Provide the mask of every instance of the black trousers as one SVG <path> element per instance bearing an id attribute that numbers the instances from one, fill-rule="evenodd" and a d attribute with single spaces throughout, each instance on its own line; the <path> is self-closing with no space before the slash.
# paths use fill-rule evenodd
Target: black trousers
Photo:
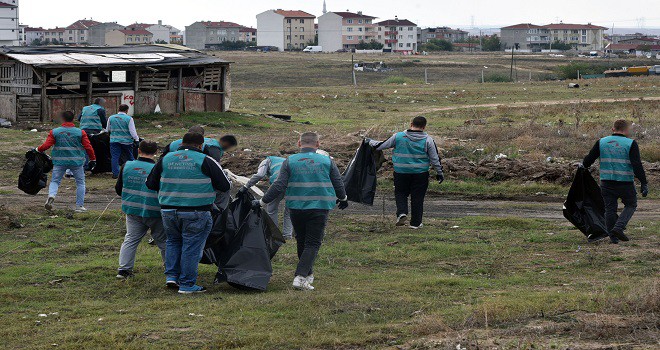
<path id="1" fill-rule="evenodd" d="M 395 173 L 394 174 L 395 196 L 397 211 L 397 216 L 403 214 L 408 215 L 408 197 L 410 197 L 411 213 L 410 225 L 414 226 L 418 226 L 422 223 L 424 202 L 425 197 L 429 184 L 429 172 L 414 174 Z"/>
<path id="2" fill-rule="evenodd" d="M 290 216 L 297 241 L 297 252 L 299 260 L 295 275 L 306 277 L 313 273 L 313 266 L 321 246 L 327 221 L 329 210 L 319 210 L 315 209 L 311 210 L 290 209 Z"/>
<path id="3" fill-rule="evenodd" d="M 637 193 L 635 187 L 634 182 L 606 181 L 601 181 L 601 191 L 605 206 L 605 221 L 611 237 L 613 228 L 623 233 L 637 208 Z M 617 214 L 618 208 L 618 201 L 620 198 L 624 206 L 620 216 Z"/>

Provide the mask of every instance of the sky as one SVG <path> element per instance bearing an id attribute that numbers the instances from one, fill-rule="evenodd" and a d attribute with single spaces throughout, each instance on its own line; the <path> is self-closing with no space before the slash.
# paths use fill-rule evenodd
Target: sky
<path id="1" fill-rule="evenodd" d="M 527 22 L 545 24 L 560 21 L 567 23 L 592 23 L 607 27 L 624 28 L 660 28 L 660 0 L 637 0 L 629 11 L 626 3 L 619 0 L 555 0 L 547 2 L 528 0 L 327 0 L 328 11 L 362 11 L 381 20 L 391 19 L 397 16 L 401 19 L 408 19 L 422 26 L 450 26 L 462 28 L 499 28 L 500 26 Z M 318 16 L 322 14 L 323 0 L 259 0 L 237 1 L 215 0 L 142 0 L 102 2 L 98 0 L 20 0 L 19 19 L 22 24 L 39 27 L 66 26 L 79 19 L 88 18 L 104 22 L 116 22 L 126 25 L 136 22 L 155 23 L 159 20 L 183 30 L 185 26 L 200 20 L 229 21 L 256 27 L 256 14 L 271 9 L 299 9 Z"/>

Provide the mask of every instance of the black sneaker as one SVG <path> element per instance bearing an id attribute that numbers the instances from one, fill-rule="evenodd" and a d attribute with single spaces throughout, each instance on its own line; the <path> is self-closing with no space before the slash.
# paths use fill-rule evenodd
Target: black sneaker
<path id="1" fill-rule="evenodd" d="M 610 238 L 610 243 L 613 244 L 617 244 L 619 243 L 619 239 L 613 236 L 611 237 Z"/>
<path id="2" fill-rule="evenodd" d="M 169 289 L 179 289 L 179 285 L 177 281 L 169 280 L 167 280 L 166 283 L 166 287 Z"/>
<path id="3" fill-rule="evenodd" d="M 588 241 L 588 243 L 595 243 L 603 240 L 609 238 L 609 236 L 605 234 L 598 235 L 592 234 L 587 237 Z"/>
<path id="4" fill-rule="evenodd" d="M 117 279 L 122 279 L 124 280 L 134 276 L 134 275 L 131 271 L 127 270 L 118 270 L 118 272 L 116 276 Z"/>
<path id="5" fill-rule="evenodd" d="M 156 244 L 154 239 L 152 236 L 150 239 L 149 237 L 148 244 L 150 245 L 154 245 Z"/>
<path id="6" fill-rule="evenodd" d="M 227 281 L 227 276 L 223 273 L 218 272 L 217 274 L 216 272 L 215 278 L 213 283 L 215 284 L 219 284 L 223 283 Z"/>
<path id="7" fill-rule="evenodd" d="M 624 231 L 613 229 L 611 233 L 612 233 L 613 236 L 622 241 L 626 242 L 630 240 L 623 232 Z"/>

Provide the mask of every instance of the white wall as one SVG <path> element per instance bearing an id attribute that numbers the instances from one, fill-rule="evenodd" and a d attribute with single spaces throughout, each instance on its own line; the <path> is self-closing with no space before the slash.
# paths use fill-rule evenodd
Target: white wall
<path id="1" fill-rule="evenodd" d="M 323 52 L 334 52 L 343 48 L 342 39 L 342 17 L 332 12 L 328 12 L 318 18 L 318 26 L 319 46 L 322 46 Z M 260 37 L 262 35 L 259 31 Z"/>
<path id="2" fill-rule="evenodd" d="M 20 33 L 19 29 L 18 8 L 0 8 L 0 45 L 6 45 L 10 46 L 15 45 L 19 45 L 19 35 Z"/>
<path id="3" fill-rule="evenodd" d="M 272 46 L 277 47 L 281 51 L 285 50 L 284 39 L 284 16 L 276 13 L 273 10 L 269 10 L 257 15 L 257 46 Z"/>
<path id="4" fill-rule="evenodd" d="M 158 40 L 162 40 L 166 42 L 166 43 L 170 43 L 170 28 L 166 26 L 157 24 L 145 28 L 147 30 L 153 34 L 153 42 L 156 42 Z"/>

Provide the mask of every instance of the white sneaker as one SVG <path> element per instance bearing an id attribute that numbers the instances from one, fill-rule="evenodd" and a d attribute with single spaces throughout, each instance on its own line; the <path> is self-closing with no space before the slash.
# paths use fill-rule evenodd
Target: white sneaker
<path id="1" fill-rule="evenodd" d="M 314 287 L 308 282 L 307 278 L 300 276 L 296 276 L 294 279 L 293 283 L 293 287 L 296 289 L 301 290 L 310 290 L 308 291 L 314 290 Z"/>
<path id="2" fill-rule="evenodd" d="M 308 275 L 306 279 L 307 279 L 307 282 L 311 285 L 314 281 L 314 276 L 315 275 L 311 274 L 309 275 Z"/>
<path id="3" fill-rule="evenodd" d="M 73 210 L 77 213 L 83 213 L 87 212 L 87 209 L 83 206 L 77 206 L 75 210 Z"/>
<path id="4" fill-rule="evenodd" d="M 423 226 L 423 224 L 418 225 L 420 226 L 414 226 L 410 225 L 409 228 L 414 229 L 421 229 Z"/>
<path id="5" fill-rule="evenodd" d="M 406 225 L 407 215 L 405 214 L 401 214 L 397 216 L 396 226 L 404 226 Z"/>
<path id="6" fill-rule="evenodd" d="M 52 210 L 54 201 L 56 199 L 53 197 L 48 197 L 47 201 L 44 206 L 46 210 Z"/>

